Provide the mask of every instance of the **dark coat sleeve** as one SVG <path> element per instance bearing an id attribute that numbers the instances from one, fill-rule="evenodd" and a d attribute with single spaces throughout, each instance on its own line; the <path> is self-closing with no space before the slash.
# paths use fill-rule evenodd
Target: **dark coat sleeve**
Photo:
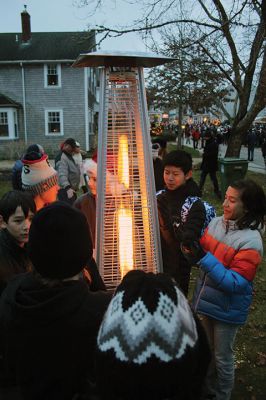
<path id="1" fill-rule="evenodd" d="M 180 223 L 179 227 L 175 231 L 176 237 L 180 243 L 185 240 L 193 241 L 195 240 L 199 240 L 201 236 L 202 230 L 205 222 L 206 214 L 205 208 L 201 200 L 199 200 L 192 204 L 188 214 L 187 219 L 184 223 Z"/>

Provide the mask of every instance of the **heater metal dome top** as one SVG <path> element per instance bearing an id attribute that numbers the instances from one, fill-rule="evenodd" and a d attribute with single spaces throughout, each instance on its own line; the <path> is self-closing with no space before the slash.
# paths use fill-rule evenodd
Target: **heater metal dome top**
<path id="1" fill-rule="evenodd" d="M 115 51 L 99 51 L 95 52 L 80 54 L 77 59 L 72 66 L 75 67 L 103 67 L 101 66 L 110 67 L 154 67 L 169 62 L 174 61 L 176 58 L 167 57 L 163 55 L 154 53 L 139 52 L 135 52 L 127 51 L 129 52 Z"/>

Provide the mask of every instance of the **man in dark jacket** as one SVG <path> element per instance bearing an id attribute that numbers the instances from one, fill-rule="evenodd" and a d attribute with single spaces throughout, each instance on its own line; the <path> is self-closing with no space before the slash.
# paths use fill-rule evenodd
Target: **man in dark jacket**
<path id="1" fill-rule="evenodd" d="M 199 186 L 200 192 L 202 192 L 205 181 L 208 174 L 209 174 L 213 184 L 215 193 L 218 198 L 221 199 L 221 194 L 216 174 L 216 171 L 218 171 L 218 158 L 219 146 L 210 129 L 205 130 L 205 137 L 206 143 L 204 149 L 201 166 L 201 173 Z"/>
<path id="2" fill-rule="evenodd" d="M 0 341 L 3 351 L 6 371 L 13 375 L 18 383 L 22 399 L 29 400 L 68 400 L 73 399 L 75 395 L 83 393 L 89 390 L 88 382 L 93 380 L 94 349 L 96 345 L 96 337 L 103 315 L 112 295 L 106 292 L 91 292 L 83 278 L 82 271 L 88 260 L 92 255 L 92 244 L 87 222 L 85 216 L 79 211 L 64 203 L 57 202 L 40 210 L 34 218 L 31 226 L 29 238 L 29 255 L 34 268 L 33 272 L 19 276 L 10 283 L 2 294 L 0 305 Z"/>
<path id="3" fill-rule="evenodd" d="M 187 296 L 188 290 L 191 267 L 183 255 L 180 247 L 181 243 L 187 240 L 192 242 L 196 238 L 200 238 L 206 215 L 204 206 L 200 199 L 196 199 L 186 215 L 186 221 L 183 220 L 181 214 L 182 208 L 187 198 L 191 196 L 199 196 L 199 189 L 192 177 L 192 160 L 191 155 L 184 151 L 180 150 L 176 150 L 167 154 L 164 159 L 164 178 L 166 189 L 157 193 L 157 200 L 161 240 L 163 264 L 163 271 L 171 275 L 184 293 Z"/>

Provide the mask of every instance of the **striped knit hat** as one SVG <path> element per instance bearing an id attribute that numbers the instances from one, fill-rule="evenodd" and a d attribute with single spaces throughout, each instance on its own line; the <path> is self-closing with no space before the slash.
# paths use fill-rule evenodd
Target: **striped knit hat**
<path id="1" fill-rule="evenodd" d="M 118 287 L 108 308 L 98 333 L 96 359 L 96 376 L 100 391 L 102 391 L 103 398 L 108 398 L 108 394 L 113 393 L 115 398 L 131 399 L 167 399 L 179 394 L 181 399 L 183 394 L 193 390 L 190 383 L 186 388 L 186 380 L 190 381 L 193 377 L 194 369 L 198 369 L 199 363 L 199 342 L 198 327 L 187 300 L 171 278 L 164 274 L 145 273 L 139 269 L 128 273 Z M 205 351 L 205 358 L 209 352 Z M 201 369 L 206 372 L 206 367 Z M 103 393 L 106 389 L 109 393 Z"/>
<path id="2" fill-rule="evenodd" d="M 23 190 L 31 192 L 35 196 L 40 194 L 48 190 L 52 187 L 58 184 L 57 172 L 50 166 L 47 154 L 43 154 L 35 152 L 30 152 L 25 155 L 23 160 L 22 179 L 22 186 Z"/>

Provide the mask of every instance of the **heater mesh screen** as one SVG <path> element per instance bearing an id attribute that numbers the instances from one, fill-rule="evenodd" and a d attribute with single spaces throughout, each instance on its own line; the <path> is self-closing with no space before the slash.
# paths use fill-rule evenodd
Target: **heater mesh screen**
<path id="1" fill-rule="evenodd" d="M 102 208 L 102 217 L 100 237 L 101 244 L 100 271 L 108 288 L 113 288 L 118 284 L 125 273 L 134 268 L 155 272 L 159 270 L 158 249 L 155 245 L 159 242 L 155 238 L 156 233 L 154 227 L 154 199 L 155 193 L 153 181 L 153 171 L 150 167 L 150 140 L 147 136 L 147 132 L 143 132 L 143 111 L 140 104 L 140 89 L 137 71 L 129 72 L 109 72 L 106 76 L 107 80 L 105 98 L 106 96 L 103 124 L 106 136 L 105 146 L 103 150 L 103 163 L 106 167 L 103 172 L 103 186 L 98 196 L 102 196 L 100 203 Z"/>

